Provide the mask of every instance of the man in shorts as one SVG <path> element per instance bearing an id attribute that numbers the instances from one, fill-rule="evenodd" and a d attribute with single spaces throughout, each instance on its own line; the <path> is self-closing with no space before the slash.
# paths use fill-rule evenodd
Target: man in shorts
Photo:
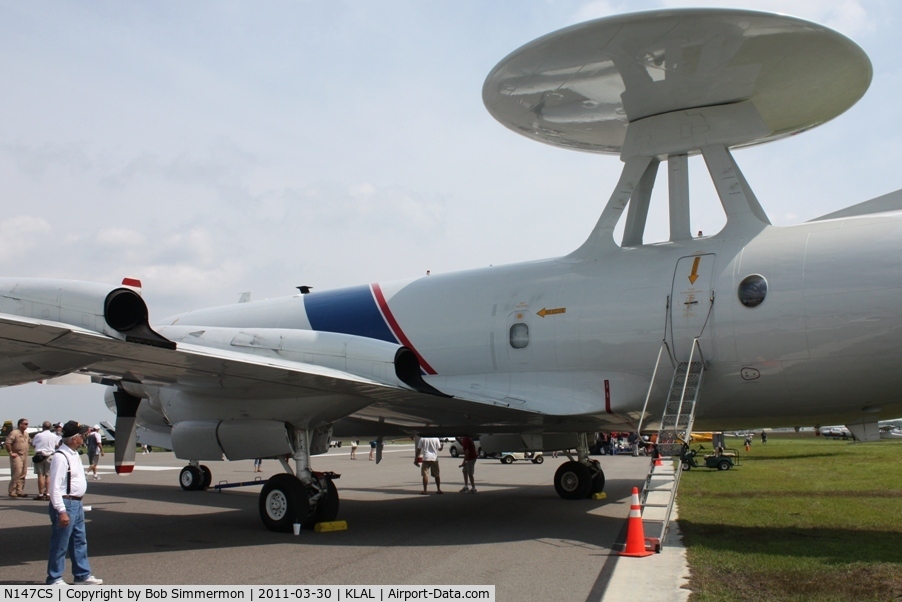
<path id="1" fill-rule="evenodd" d="M 51 422 L 45 421 L 42 426 L 42 431 L 33 437 L 33 443 L 35 451 L 33 460 L 34 464 L 34 471 L 37 477 L 38 491 L 38 495 L 34 498 L 37 500 L 49 501 L 49 489 L 48 489 L 50 469 L 50 458 L 57 448 L 61 439 L 51 428 Z"/>
<path id="2" fill-rule="evenodd" d="M 99 425 L 96 425 L 88 431 L 86 443 L 90 470 L 93 472 L 92 480 L 100 480 L 97 470 L 99 457 L 105 455 L 102 446 L 102 439 Z"/>
<path id="3" fill-rule="evenodd" d="M 439 439 L 434 437 L 426 437 L 420 439 L 417 445 L 417 458 L 422 460 L 420 466 L 423 483 L 422 495 L 426 495 L 429 478 L 430 473 L 434 477 L 436 484 L 438 494 L 443 494 L 440 485 L 440 474 L 438 458 L 438 452 L 443 449 L 443 445 Z"/>

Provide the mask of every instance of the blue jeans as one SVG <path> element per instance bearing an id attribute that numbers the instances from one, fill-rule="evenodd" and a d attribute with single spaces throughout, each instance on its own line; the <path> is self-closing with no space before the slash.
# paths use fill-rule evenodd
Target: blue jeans
<path id="1" fill-rule="evenodd" d="M 50 504 L 49 512 L 52 528 L 47 574 L 47 583 L 49 584 L 62 578 L 65 568 L 65 558 L 68 551 L 72 564 L 72 572 L 76 581 L 84 580 L 91 575 L 91 571 L 88 559 L 84 511 L 81 500 L 75 500 L 63 499 L 70 521 L 67 527 L 59 526 L 59 513 Z"/>

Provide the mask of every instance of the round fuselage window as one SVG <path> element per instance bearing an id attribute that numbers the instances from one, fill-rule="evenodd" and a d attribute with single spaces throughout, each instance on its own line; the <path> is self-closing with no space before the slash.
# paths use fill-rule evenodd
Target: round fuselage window
<path id="1" fill-rule="evenodd" d="M 740 301 L 744 306 L 751 308 L 756 307 L 763 302 L 767 294 L 768 285 L 764 277 L 754 274 L 746 277 L 740 282 L 737 293 Z"/>

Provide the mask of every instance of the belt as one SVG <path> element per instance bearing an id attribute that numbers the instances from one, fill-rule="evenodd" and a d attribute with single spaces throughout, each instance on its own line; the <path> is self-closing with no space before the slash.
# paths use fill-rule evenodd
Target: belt
<path id="1" fill-rule="evenodd" d="M 62 498 L 64 499 L 80 501 L 84 498 L 81 496 L 63 495 Z"/>

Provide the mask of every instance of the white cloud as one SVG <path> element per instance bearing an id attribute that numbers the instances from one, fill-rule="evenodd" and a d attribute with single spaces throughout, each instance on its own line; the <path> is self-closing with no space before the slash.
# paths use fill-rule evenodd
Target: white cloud
<path id="1" fill-rule="evenodd" d="M 369 183 L 363 183 L 352 186 L 349 190 L 349 194 L 353 197 L 370 197 L 376 193 L 376 187 Z"/>
<path id="2" fill-rule="evenodd" d="M 7 264 L 13 260 L 27 256 L 28 252 L 39 244 L 43 235 L 50 233 L 52 229 L 49 223 L 43 218 L 29 215 L 21 215 L 0 220 L 0 264 Z"/>
<path id="3" fill-rule="evenodd" d="M 124 228 L 114 228 L 104 228 L 98 231 L 95 237 L 96 242 L 101 246 L 115 249 L 126 250 L 132 247 L 145 244 L 146 240 L 144 235 L 132 229 Z"/>

